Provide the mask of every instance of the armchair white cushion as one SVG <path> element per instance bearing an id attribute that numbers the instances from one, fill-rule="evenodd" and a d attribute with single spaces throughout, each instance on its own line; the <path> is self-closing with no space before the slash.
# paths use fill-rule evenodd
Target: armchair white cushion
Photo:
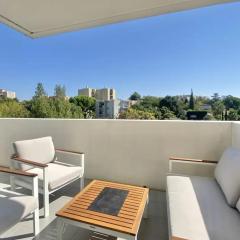
<path id="1" fill-rule="evenodd" d="M 49 191 L 52 191 L 67 183 L 72 181 L 73 180 L 83 176 L 83 167 L 71 165 L 72 164 L 67 164 L 59 162 L 55 162 L 53 163 L 49 163 L 47 168 L 48 172 L 48 187 Z M 42 169 L 38 168 L 32 168 L 28 170 L 27 171 L 27 172 L 32 173 L 34 173 L 38 175 L 39 191 L 42 192 L 43 190 L 43 179 L 44 181 L 43 173 Z M 30 183 L 27 178 L 17 177 L 15 182 L 19 183 L 22 181 L 21 185 L 26 184 L 30 184 Z"/>
<path id="2" fill-rule="evenodd" d="M 0 189 L 0 234 L 6 231 L 13 226 L 19 222 L 34 211 L 34 210 L 38 208 L 38 203 L 37 199 L 32 196 L 23 195 L 12 191 L 8 191 L 4 189 Z"/>
<path id="3" fill-rule="evenodd" d="M 229 148 L 224 151 L 224 152 L 220 160 L 215 169 L 215 177 L 223 192 L 226 198 L 229 205 L 233 207 L 235 207 L 238 200 L 240 196 L 240 150 L 233 148 Z"/>
<path id="4" fill-rule="evenodd" d="M 21 141 L 17 141 L 13 144 L 14 146 L 15 152 L 18 156 L 18 157 L 40 163 L 47 164 L 55 160 L 55 152 L 54 145 L 52 139 L 52 137 L 48 136 L 50 137 L 46 137 L 35 139 Z M 30 166 L 25 164 L 18 163 L 18 168 L 22 170 L 27 170 L 33 167 Z"/>

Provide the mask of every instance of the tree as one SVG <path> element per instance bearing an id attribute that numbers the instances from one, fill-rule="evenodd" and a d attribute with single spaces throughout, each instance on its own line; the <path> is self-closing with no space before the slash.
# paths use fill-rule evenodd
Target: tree
<path id="1" fill-rule="evenodd" d="M 49 98 L 45 97 L 41 97 L 35 98 L 35 96 L 32 100 L 25 103 L 27 108 L 31 113 L 31 117 L 36 118 L 51 118 L 53 114 L 52 115 L 52 110 L 50 105 L 49 102 Z"/>
<path id="2" fill-rule="evenodd" d="M 227 120 L 236 121 L 240 120 L 240 116 L 238 111 L 234 109 L 230 109 L 227 116 Z"/>
<path id="3" fill-rule="evenodd" d="M 141 95 L 137 92 L 135 92 L 128 98 L 131 100 L 140 100 L 141 99 Z"/>
<path id="4" fill-rule="evenodd" d="M 181 119 L 185 119 L 186 118 L 186 114 L 184 110 L 184 104 L 183 100 L 182 100 L 175 96 L 167 96 L 160 100 L 159 107 L 160 110 L 163 106 L 164 107 L 168 108 L 171 112 L 173 112 L 176 117 Z"/>
<path id="5" fill-rule="evenodd" d="M 175 114 L 166 107 L 162 107 L 159 112 L 159 119 L 163 120 L 170 119 L 176 119 L 176 118 Z"/>
<path id="6" fill-rule="evenodd" d="M 66 90 L 65 86 L 62 86 L 57 84 L 55 87 L 54 92 L 55 92 L 55 96 L 58 98 L 65 98 L 66 96 Z"/>
<path id="7" fill-rule="evenodd" d="M 70 103 L 74 104 L 76 106 L 80 107 L 82 110 L 84 117 L 85 118 L 94 118 L 95 116 L 95 111 L 96 99 L 91 97 L 83 96 L 77 96 L 69 99 Z"/>
<path id="8" fill-rule="evenodd" d="M 214 93 L 212 97 L 212 101 L 215 102 L 220 100 L 221 98 L 219 94 L 218 93 Z"/>
<path id="9" fill-rule="evenodd" d="M 18 118 L 25 118 L 29 117 L 30 113 L 29 112 L 24 106 L 24 105 L 14 100 L 5 100 L 0 102 L 0 117 Z"/>
<path id="10" fill-rule="evenodd" d="M 231 108 L 236 110 L 240 109 L 240 99 L 236 97 L 234 97 L 230 95 L 225 97 L 224 97 L 223 101 L 225 106 L 227 110 L 231 109 Z"/>
<path id="11" fill-rule="evenodd" d="M 154 113 L 146 111 L 139 110 L 131 108 L 130 108 L 125 111 L 119 114 L 119 119 L 133 119 L 148 120 L 152 120 L 156 119 L 154 115 Z"/>
<path id="12" fill-rule="evenodd" d="M 189 103 L 189 109 L 194 110 L 195 108 L 195 103 L 194 98 L 193 91 L 191 88 L 191 93 Z"/>
<path id="13" fill-rule="evenodd" d="M 42 83 L 38 83 L 36 88 L 34 97 L 37 98 L 42 97 L 46 97 L 47 95 L 47 94 L 44 88 Z"/>
<path id="14" fill-rule="evenodd" d="M 219 101 L 215 101 L 212 105 L 212 112 L 214 117 L 218 120 L 223 120 L 222 117 L 223 119 L 223 114 L 225 107 L 222 101 L 218 100 Z"/>

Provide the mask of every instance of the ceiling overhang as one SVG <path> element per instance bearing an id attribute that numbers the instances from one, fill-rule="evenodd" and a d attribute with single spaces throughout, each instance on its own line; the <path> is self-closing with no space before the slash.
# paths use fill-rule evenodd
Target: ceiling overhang
<path id="1" fill-rule="evenodd" d="M 235 2 L 232 0 L 0 0 L 0 21 L 33 38 L 41 37 L 54 34 L 82 29 L 134 19 L 163 14 L 218 4 L 230 2 Z"/>

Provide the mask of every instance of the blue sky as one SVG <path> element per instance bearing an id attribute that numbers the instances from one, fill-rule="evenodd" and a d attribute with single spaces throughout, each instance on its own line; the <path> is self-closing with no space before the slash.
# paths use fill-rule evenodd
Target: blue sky
<path id="1" fill-rule="evenodd" d="M 168 95 L 188 94 L 192 87 L 196 95 L 210 96 L 215 92 L 225 95 L 230 94 L 240 97 L 240 3 L 228 4 L 148 18 L 68 33 L 32 40 L 6 26 L 0 24 L 0 87 L 15 91 L 20 99 L 29 99 L 34 93 L 35 87 L 38 82 L 43 83 L 49 95 L 52 95 L 55 84 L 65 84 L 69 96 L 77 95 L 77 89 L 87 86 L 95 88 L 108 87 L 115 88 L 119 98 L 128 98 L 132 92 L 137 91 L 143 95 L 163 96 Z"/>

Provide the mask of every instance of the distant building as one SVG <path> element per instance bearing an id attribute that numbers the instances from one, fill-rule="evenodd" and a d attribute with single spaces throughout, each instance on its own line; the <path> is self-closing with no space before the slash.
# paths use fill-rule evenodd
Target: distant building
<path id="1" fill-rule="evenodd" d="M 95 97 L 97 101 L 98 100 L 104 101 L 109 100 L 115 100 L 116 98 L 116 93 L 115 89 L 107 88 L 99 89 L 86 88 L 82 89 L 79 89 L 78 91 L 78 95 L 80 96 Z"/>
<path id="2" fill-rule="evenodd" d="M 8 91 L 3 89 L 0 89 L 0 97 L 10 98 L 11 99 L 15 99 L 16 97 L 16 93 L 12 91 Z"/>
<path id="3" fill-rule="evenodd" d="M 116 93 L 115 89 L 105 88 L 101 89 L 97 89 L 95 94 L 95 98 L 98 100 L 103 100 L 101 101 L 110 100 L 115 100 L 116 98 Z"/>
<path id="4" fill-rule="evenodd" d="M 210 104 L 204 104 L 200 106 L 200 110 L 205 111 L 210 111 L 212 108 Z"/>
<path id="5" fill-rule="evenodd" d="M 79 97 L 80 96 L 95 97 L 96 89 L 88 88 L 82 88 L 84 89 L 79 89 L 78 92 Z"/>
<path id="6" fill-rule="evenodd" d="M 120 107 L 119 111 L 122 112 L 126 111 L 127 109 L 136 104 L 140 102 L 137 100 L 120 100 Z"/>
<path id="7" fill-rule="evenodd" d="M 47 98 L 52 99 L 58 99 L 58 97 L 56 96 L 50 96 Z M 64 96 L 63 99 L 67 101 L 68 100 L 71 98 L 68 96 Z"/>
<path id="8" fill-rule="evenodd" d="M 116 99 L 112 100 L 103 100 L 105 101 L 97 100 L 96 103 L 96 118 L 109 119 L 114 119 L 118 117 L 119 113 L 119 105 L 120 101 Z"/>

